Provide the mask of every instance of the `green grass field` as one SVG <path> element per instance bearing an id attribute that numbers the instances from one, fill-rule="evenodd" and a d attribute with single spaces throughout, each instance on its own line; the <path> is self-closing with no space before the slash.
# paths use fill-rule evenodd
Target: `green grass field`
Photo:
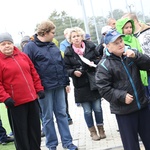
<path id="1" fill-rule="evenodd" d="M 7 109 L 3 103 L 0 103 L 0 115 L 3 125 L 4 129 L 5 128 L 7 132 L 7 134 L 9 134 L 11 130 L 10 127 L 8 120 L 7 111 Z M 8 143 L 7 145 L 1 145 L 0 143 L 0 150 L 15 150 L 15 147 L 13 142 L 10 142 L 12 143 Z"/>

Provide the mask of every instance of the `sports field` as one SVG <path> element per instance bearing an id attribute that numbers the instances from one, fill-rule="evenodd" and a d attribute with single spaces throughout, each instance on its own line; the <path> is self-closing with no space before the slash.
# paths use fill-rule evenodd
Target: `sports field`
<path id="1" fill-rule="evenodd" d="M 7 109 L 3 103 L 0 103 L 0 115 L 3 125 L 4 129 L 5 128 L 7 132 L 7 134 L 9 134 L 11 130 L 9 124 L 7 114 Z M 7 145 L 1 145 L 0 143 L 0 150 L 15 150 L 14 142 L 10 142 L 12 143 L 8 143 Z"/>

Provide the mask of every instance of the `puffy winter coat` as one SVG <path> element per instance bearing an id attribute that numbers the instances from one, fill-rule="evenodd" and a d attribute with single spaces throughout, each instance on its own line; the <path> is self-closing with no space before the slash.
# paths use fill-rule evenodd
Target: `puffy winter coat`
<path id="1" fill-rule="evenodd" d="M 72 47 L 72 45 L 68 47 L 67 48 L 65 52 L 64 60 L 68 71 L 69 76 L 72 77 L 73 81 L 73 84 L 75 88 L 74 92 L 75 94 L 75 101 L 78 102 L 82 103 L 83 102 L 94 101 L 101 97 L 100 96 L 98 92 L 98 90 L 91 91 L 90 88 L 90 86 L 88 78 L 86 71 L 95 71 L 95 69 L 94 67 L 90 67 L 84 63 L 82 61 L 79 56 L 75 53 Z M 94 61 L 96 65 L 99 61 L 97 58 L 98 56 L 97 50 L 96 52 L 95 48 L 95 44 L 89 41 L 84 41 L 85 45 L 85 52 L 83 56 L 91 61 Z M 81 77 L 77 77 L 74 75 L 74 71 L 77 71 L 75 70 L 80 70 L 82 73 Z"/>
<path id="2" fill-rule="evenodd" d="M 141 27 L 140 31 L 133 35 L 137 38 L 138 38 L 139 41 L 142 48 L 144 54 L 147 54 L 150 58 L 150 39 L 149 34 L 150 36 L 150 26 L 147 25 L 143 23 L 140 23 Z M 149 77 L 150 76 L 150 72 L 148 72 Z"/>
<path id="3" fill-rule="evenodd" d="M 64 60 L 63 59 L 61 55 L 61 53 L 57 46 L 52 42 L 41 42 L 37 37 L 37 35 L 35 35 L 34 38 L 34 40 L 27 43 L 24 48 L 24 52 L 29 56 L 33 63 L 40 77 L 45 90 L 53 89 L 58 87 L 62 87 L 68 85 L 69 85 L 69 79 L 67 71 L 65 68 Z"/>
<path id="4" fill-rule="evenodd" d="M 150 68 L 150 58 L 146 55 L 140 53 L 136 51 L 136 57 L 134 58 L 128 58 L 124 56 L 120 57 L 118 57 L 107 51 L 106 50 L 106 54 L 102 59 L 98 65 L 97 71 L 96 74 L 96 80 L 99 92 L 100 92 L 101 96 L 105 98 L 106 100 L 110 102 L 110 108 L 112 113 L 117 114 L 128 114 L 139 110 L 147 106 L 148 104 L 148 100 L 145 95 L 144 87 L 141 81 L 140 76 L 140 70 L 149 70 Z M 125 103 L 125 98 L 127 93 L 132 94 L 134 99 L 132 103 L 128 104 Z"/>
<path id="5" fill-rule="evenodd" d="M 12 56 L 7 56 L 0 52 L 0 101 L 3 102 L 8 98 L 11 97 L 15 102 L 15 106 L 16 106 L 33 101 L 36 99 L 37 99 L 37 92 L 42 91 L 43 91 L 43 86 L 41 85 L 41 81 L 37 72 L 33 64 L 26 54 L 25 54 L 20 51 L 15 47 L 14 46 L 14 51 Z"/>

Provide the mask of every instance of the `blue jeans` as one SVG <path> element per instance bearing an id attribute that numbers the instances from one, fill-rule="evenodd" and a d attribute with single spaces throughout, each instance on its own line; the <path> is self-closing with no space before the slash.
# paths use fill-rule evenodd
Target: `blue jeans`
<path id="1" fill-rule="evenodd" d="M 68 120 L 66 112 L 65 95 L 64 91 L 64 87 L 61 87 L 57 88 L 49 90 L 45 90 L 45 98 L 40 100 L 39 98 L 39 103 L 41 108 L 42 116 L 42 122 L 44 131 L 46 138 L 46 145 L 48 148 L 55 147 L 58 145 L 58 140 L 54 124 L 53 113 L 55 115 L 59 131 L 60 134 L 63 147 L 66 147 L 72 143 L 72 136 L 71 136 L 68 124 Z"/>
<path id="2" fill-rule="evenodd" d="M 2 142 L 6 142 L 7 140 L 6 130 L 4 129 L 2 125 L 2 121 L 0 119 L 0 141 Z"/>
<path id="3" fill-rule="evenodd" d="M 97 99 L 96 101 L 86 102 L 82 103 L 82 105 L 84 112 L 84 116 L 86 123 L 88 127 L 89 128 L 93 126 L 94 126 L 94 121 L 92 113 L 93 110 L 94 112 L 95 117 L 96 125 L 103 125 L 103 115 L 101 105 L 101 99 Z"/>

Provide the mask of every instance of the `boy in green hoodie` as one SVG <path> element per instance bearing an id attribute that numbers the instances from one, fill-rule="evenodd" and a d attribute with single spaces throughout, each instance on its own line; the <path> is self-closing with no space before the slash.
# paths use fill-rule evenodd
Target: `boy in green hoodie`
<path id="1" fill-rule="evenodd" d="M 118 20 L 117 19 L 116 25 L 116 29 L 120 34 L 124 34 L 125 36 L 121 38 L 124 40 L 125 45 L 129 46 L 134 49 L 134 48 L 138 50 L 141 53 L 143 53 L 143 51 L 138 40 L 134 35 L 135 26 L 134 25 L 134 21 L 128 18 L 122 18 Z M 141 77 L 141 82 L 142 80 L 143 85 L 147 87 L 148 85 L 148 78 L 147 73 L 146 71 L 142 71 L 141 69 L 140 73 Z"/>
<path id="2" fill-rule="evenodd" d="M 133 20 L 134 22 L 135 28 L 134 32 L 134 36 L 139 40 L 141 46 L 144 53 L 145 54 L 147 54 L 150 58 L 150 42 L 149 38 L 150 32 L 150 26 L 146 24 L 139 21 L 137 15 L 134 13 L 128 13 L 123 16 L 121 17 L 124 18 L 128 18 Z M 150 71 L 147 71 L 148 77 L 148 87 L 146 93 L 150 101 Z M 150 104 L 149 107 L 150 109 Z"/>

